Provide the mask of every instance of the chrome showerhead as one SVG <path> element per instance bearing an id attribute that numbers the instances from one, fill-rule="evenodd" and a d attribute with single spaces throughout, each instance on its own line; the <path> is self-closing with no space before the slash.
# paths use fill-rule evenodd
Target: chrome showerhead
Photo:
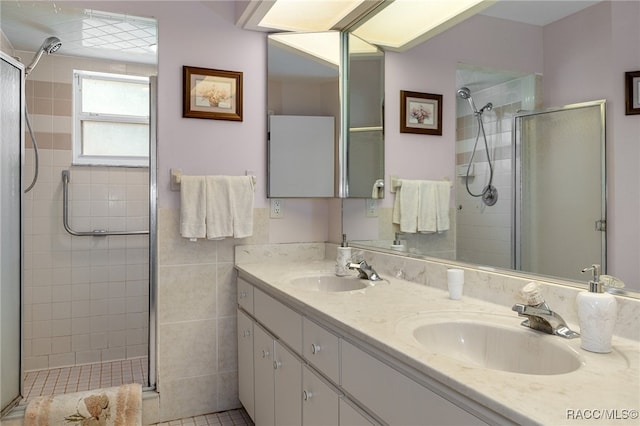
<path id="1" fill-rule="evenodd" d="M 471 94 L 469 89 L 466 87 L 461 87 L 457 92 L 458 97 L 462 98 L 463 99 L 467 99 L 471 98 Z"/>
<path id="2" fill-rule="evenodd" d="M 45 53 L 48 55 L 56 52 L 63 45 L 59 38 L 53 36 L 45 39 L 35 56 L 31 63 L 25 70 L 25 77 L 29 75 L 36 66 L 42 55 Z"/>
<path id="3" fill-rule="evenodd" d="M 461 98 L 462 99 L 467 99 L 469 103 L 473 112 L 477 115 L 478 111 L 475 105 L 469 88 L 465 87 L 461 87 L 457 92 L 457 96 Z"/>

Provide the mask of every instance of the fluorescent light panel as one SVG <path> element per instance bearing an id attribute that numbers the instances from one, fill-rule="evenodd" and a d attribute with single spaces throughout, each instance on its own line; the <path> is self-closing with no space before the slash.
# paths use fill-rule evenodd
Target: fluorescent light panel
<path id="1" fill-rule="evenodd" d="M 370 43 L 397 50 L 402 50 L 415 45 L 445 30 L 454 24 L 491 5 L 494 1 L 478 0 L 395 0 L 352 32 Z"/>
<path id="2" fill-rule="evenodd" d="M 333 28 L 336 24 L 361 4 L 365 0 L 277 0 L 261 20 L 258 26 L 289 31 L 326 31 Z"/>

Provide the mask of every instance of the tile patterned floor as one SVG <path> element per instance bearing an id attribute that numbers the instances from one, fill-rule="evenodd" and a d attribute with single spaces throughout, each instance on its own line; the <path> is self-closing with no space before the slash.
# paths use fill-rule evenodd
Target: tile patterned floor
<path id="1" fill-rule="evenodd" d="M 148 380 L 148 361 L 146 356 L 127 360 L 115 361 L 77 366 L 27 372 L 24 381 L 24 397 L 20 404 L 28 404 L 33 398 L 44 395 L 71 393 L 76 392 L 109 387 L 130 383 L 139 383 L 146 387 Z"/>
<path id="2" fill-rule="evenodd" d="M 253 426 L 254 424 L 244 409 L 239 409 L 229 411 L 204 415 L 167 422 L 162 423 L 158 423 L 154 426 Z"/>

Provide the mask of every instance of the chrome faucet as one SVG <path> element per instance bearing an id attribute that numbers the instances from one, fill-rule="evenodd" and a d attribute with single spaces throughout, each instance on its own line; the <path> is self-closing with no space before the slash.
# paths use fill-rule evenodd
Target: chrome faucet
<path id="1" fill-rule="evenodd" d="M 580 334 L 569 329 L 569 328 L 561 316 L 549 309 L 545 302 L 536 306 L 521 304 L 516 304 L 511 308 L 520 316 L 529 318 L 521 323 L 521 325 L 550 334 L 554 334 L 569 339 L 579 337 Z"/>
<path id="2" fill-rule="evenodd" d="M 362 279 L 366 279 L 372 281 L 381 281 L 382 279 L 371 266 L 367 264 L 364 260 L 359 263 L 355 263 L 351 262 L 347 263 L 347 267 L 358 271 L 358 277 Z"/>

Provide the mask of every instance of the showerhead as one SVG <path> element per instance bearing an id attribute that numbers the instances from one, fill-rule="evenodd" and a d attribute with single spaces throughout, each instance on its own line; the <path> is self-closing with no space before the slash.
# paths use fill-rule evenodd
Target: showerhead
<path id="1" fill-rule="evenodd" d="M 45 53 L 48 55 L 56 52 L 63 45 L 59 38 L 53 36 L 45 39 L 35 56 L 31 63 L 25 70 L 25 77 L 29 75 L 36 66 L 42 55 Z"/>
<path id="2" fill-rule="evenodd" d="M 469 88 L 465 87 L 461 87 L 457 92 L 457 96 L 461 98 L 462 99 L 467 99 L 469 103 L 473 112 L 477 115 L 478 111 L 475 105 Z"/>
<path id="3" fill-rule="evenodd" d="M 457 92 L 458 97 L 462 98 L 463 99 L 467 99 L 471 98 L 471 94 L 469 89 L 466 87 L 461 87 Z"/>
<path id="4" fill-rule="evenodd" d="M 56 52 L 62 45 L 62 43 L 59 38 L 53 36 L 46 39 L 45 39 L 40 49 L 44 50 L 47 54 L 51 54 Z"/>

